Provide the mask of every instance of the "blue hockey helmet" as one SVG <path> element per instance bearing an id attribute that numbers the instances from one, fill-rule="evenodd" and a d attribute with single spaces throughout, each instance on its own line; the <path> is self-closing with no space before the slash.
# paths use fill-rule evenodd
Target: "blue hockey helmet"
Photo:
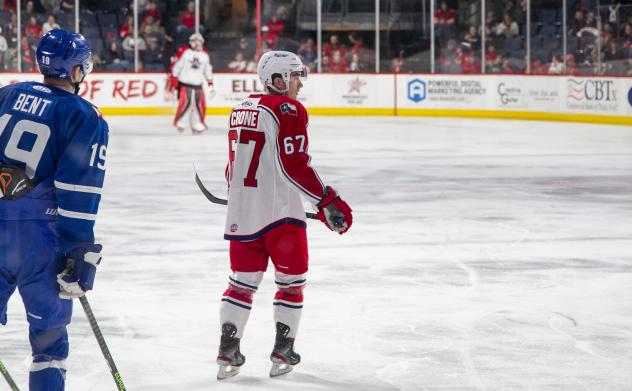
<path id="1" fill-rule="evenodd" d="M 92 69 L 91 49 L 87 41 L 81 34 L 75 33 L 60 29 L 53 29 L 48 32 L 41 38 L 37 48 L 36 55 L 40 73 L 46 76 L 68 80 L 72 82 L 71 78 L 73 67 L 80 65 L 84 78 Z"/>

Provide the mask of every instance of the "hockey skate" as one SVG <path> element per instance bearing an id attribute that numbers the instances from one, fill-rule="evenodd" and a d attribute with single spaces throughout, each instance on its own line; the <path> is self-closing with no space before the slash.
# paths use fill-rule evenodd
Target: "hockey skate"
<path id="1" fill-rule="evenodd" d="M 234 337 L 237 330 L 235 326 L 231 323 L 226 323 L 222 325 L 222 332 L 219 352 L 216 361 L 219 366 L 217 377 L 218 380 L 222 380 L 236 375 L 245 361 L 245 356 L 241 353 L 239 348 L 240 340 Z"/>
<path id="2" fill-rule="evenodd" d="M 293 370 L 293 366 L 300 363 L 300 355 L 293 350 L 294 338 L 288 338 L 287 336 L 290 330 L 288 326 L 280 322 L 277 322 L 276 327 L 276 336 L 275 345 L 270 357 L 273 364 L 270 373 L 270 377 L 276 377 L 290 372 Z"/>

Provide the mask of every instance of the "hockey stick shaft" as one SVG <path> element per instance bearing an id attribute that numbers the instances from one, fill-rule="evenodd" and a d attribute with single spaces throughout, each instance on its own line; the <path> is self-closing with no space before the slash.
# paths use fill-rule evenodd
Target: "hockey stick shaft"
<path id="1" fill-rule="evenodd" d="M 227 200 L 215 196 L 204 186 L 196 171 L 195 176 L 195 180 L 198 186 L 207 199 L 213 203 L 224 205 L 228 204 Z M 315 213 L 306 212 L 306 217 L 312 219 L 318 219 Z"/>
<path id="2" fill-rule="evenodd" d="M 99 327 L 86 296 L 85 295 L 79 298 L 80 301 L 93 332 L 96 338 L 103 355 L 107 362 L 117 387 L 119 391 L 124 391 L 126 390 L 125 386 L 108 348 L 102 333 Z"/>
<path id="3" fill-rule="evenodd" d="M 19 389 L 16 384 L 13 380 L 9 373 L 7 369 L 4 365 L 0 359 L 0 371 L 9 385 L 12 391 L 19 391 Z"/>

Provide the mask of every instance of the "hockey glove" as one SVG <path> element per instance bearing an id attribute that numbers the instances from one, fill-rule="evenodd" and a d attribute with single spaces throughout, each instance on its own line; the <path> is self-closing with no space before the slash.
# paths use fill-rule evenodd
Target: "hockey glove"
<path id="1" fill-rule="evenodd" d="M 61 273 L 57 275 L 57 281 L 60 292 L 59 295 L 60 298 L 69 300 L 83 296 L 85 292 L 92 289 L 96 272 L 96 268 L 101 260 L 101 251 L 102 247 L 99 243 L 75 248 L 67 254 L 67 264 L 65 269 Z"/>
<path id="2" fill-rule="evenodd" d="M 318 208 L 317 218 L 325 224 L 329 229 L 342 235 L 344 233 L 349 229 L 352 224 L 352 210 L 346 202 L 342 200 L 333 188 L 327 186 L 323 197 L 320 202 L 316 205 Z"/>

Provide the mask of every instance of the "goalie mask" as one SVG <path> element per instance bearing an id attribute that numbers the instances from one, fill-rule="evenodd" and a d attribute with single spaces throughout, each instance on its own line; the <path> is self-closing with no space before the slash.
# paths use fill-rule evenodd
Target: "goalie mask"
<path id="1" fill-rule="evenodd" d="M 307 69 L 297 55 L 293 53 L 285 51 L 271 51 L 263 54 L 260 59 L 257 68 L 257 73 L 264 87 L 269 87 L 275 92 L 283 94 L 287 93 L 291 76 L 297 74 L 303 78 L 307 78 Z M 283 91 L 278 89 L 273 85 L 273 75 L 279 75 L 285 83 L 286 87 Z"/>

